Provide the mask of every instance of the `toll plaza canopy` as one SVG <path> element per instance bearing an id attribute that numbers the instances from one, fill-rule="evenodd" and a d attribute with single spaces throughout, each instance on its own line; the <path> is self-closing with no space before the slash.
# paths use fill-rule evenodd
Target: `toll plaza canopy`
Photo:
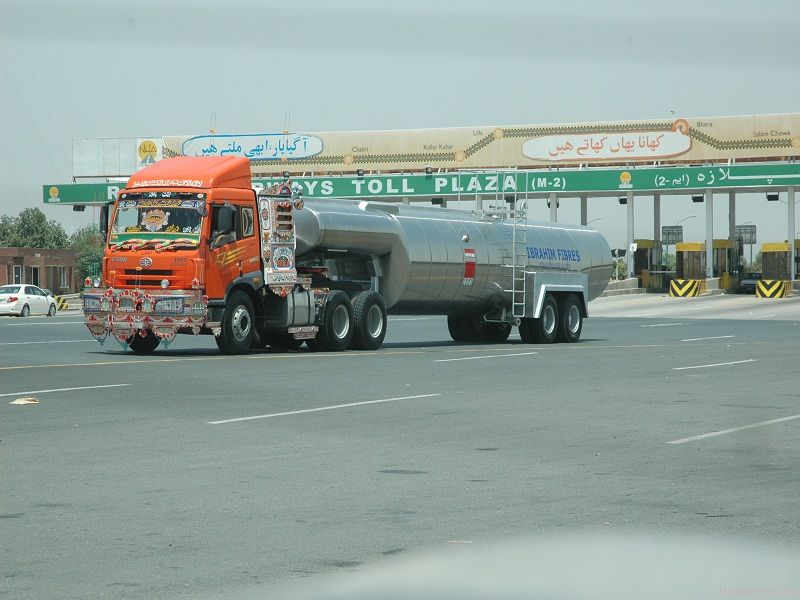
<path id="1" fill-rule="evenodd" d="M 306 196 L 395 199 L 404 202 L 441 197 L 475 197 L 477 209 L 486 197 L 510 194 L 549 198 L 551 221 L 557 221 L 558 197 L 581 197 L 581 220 L 585 225 L 587 197 L 625 195 L 628 206 L 628 243 L 633 243 L 633 207 L 635 194 L 655 196 L 654 240 L 660 240 L 660 195 L 702 193 L 706 204 L 707 231 L 713 231 L 713 194 L 728 192 L 730 229 L 734 233 L 736 191 L 787 191 L 789 196 L 789 239 L 794 240 L 794 186 L 800 185 L 800 113 L 787 114 L 688 118 L 540 125 L 522 125 L 376 131 L 324 132 L 293 131 L 233 134 L 173 135 L 133 138 L 86 138 L 73 141 L 73 183 L 43 185 L 44 203 L 86 204 L 110 202 L 131 174 L 163 158 L 179 156 L 244 156 L 250 160 L 254 188 L 290 176 L 302 185 Z M 711 234 L 706 245 L 711 253 Z"/>

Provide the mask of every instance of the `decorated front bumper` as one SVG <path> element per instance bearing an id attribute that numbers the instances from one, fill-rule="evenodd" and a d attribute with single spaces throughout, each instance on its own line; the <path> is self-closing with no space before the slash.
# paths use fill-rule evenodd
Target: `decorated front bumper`
<path id="1" fill-rule="evenodd" d="M 196 335 L 206 324 L 208 298 L 199 290 L 146 290 L 132 289 L 94 288 L 83 292 L 82 297 L 85 322 L 92 336 L 102 343 L 111 335 L 125 346 L 133 335 L 145 335 L 151 330 L 167 346 L 181 329 L 187 329 Z"/>

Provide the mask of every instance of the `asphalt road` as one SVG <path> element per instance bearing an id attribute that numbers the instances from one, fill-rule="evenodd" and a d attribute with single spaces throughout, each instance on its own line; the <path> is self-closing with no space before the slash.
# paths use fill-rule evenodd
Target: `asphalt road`
<path id="1" fill-rule="evenodd" d="M 524 535 L 599 530 L 691 533 L 798 544 L 800 391 L 796 357 L 800 354 L 800 299 L 758 301 L 748 296 L 681 299 L 648 296 L 598 299 L 578 345 L 527 346 L 515 338 L 502 345 L 454 344 L 441 317 L 391 317 L 387 342 L 379 352 L 311 353 L 258 353 L 243 357 L 221 357 L 210 337 L 180 337 L 170 349 L 145 358 L 91 340 L 75 312 L 48 318 L 0 318 L 0 598 L 209 598 L 239 590 L 259 590 L 319 573 L 365 568 L 397 555 Z M 38 404 L 10 404 L 24 395 L 38 398 Z"/>

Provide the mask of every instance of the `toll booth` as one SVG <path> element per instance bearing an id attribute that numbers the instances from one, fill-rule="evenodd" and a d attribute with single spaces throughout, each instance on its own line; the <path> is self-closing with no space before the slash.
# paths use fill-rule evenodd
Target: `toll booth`
<path id="1" fill-rule="evenodd" d="M 760 298 L 781 298 L 791 295 L 792 287 L 791 276 L 789 270 L 789 261 L 791 253 L 791 245 L 787 242 L 782 243 L 762 243 L 762 278 L 756 282 L 756 296 Z"/>
<path id="2" fill-rule="evenodd" d="M 676 277 L 680 279 L 705 279 L 706 275 L 706 264 L 705 243 L 701 242 L 684 242 L 676 244 Z"/>
<path id="3" fill-rule="evenodd" d="M 741 252 L 741 240 L 715 239 L 712 242 L 713 276 L 719 278 L 719 288 L 729 290 L 738 288 L 739 282 L 739 268 Z"/>
<path id="4" fill-rule="evenodd" d="M 670 296 L 677 297 L 696 297 L 705 291 L 706 265 L 705 242 L 683 242 L 676 245 L 676 277 L 670 283 Z"/>
<path id="5" fill-rule="evenodd" d="M 636 248 L 633 259 L 634 267 L 634 276 L 638 278 L 639 282 L 639 287 L 654 289 L 666 289 L 667 285 L 665 282 L 661 268 L 662 245 L 660 241 L 649 239 L 635 239 Z"/>
<path id="6" fill-rule="evenodd" d="M 797 278 L 800 273 L 800 239 L 794 241 L 794 249 L 795 271 L 795 277 Z"/>

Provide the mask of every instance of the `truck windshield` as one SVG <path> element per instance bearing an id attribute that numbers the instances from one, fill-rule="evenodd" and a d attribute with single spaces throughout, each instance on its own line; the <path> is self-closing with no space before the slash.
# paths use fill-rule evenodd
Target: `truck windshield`
<path id="1" fill-rule="evenodd" d="M 167 197 L 170 192 L 161 192 L 158 197 L 150 197 L 135 199 L 122 199 L 118 203 L 109 239 L 109 245 L 113 250 L 136 249 L 153 247 L 159 250 L 168 249 L 194 248 L 198 246 L 205 210 L 204 200 Z"/>

